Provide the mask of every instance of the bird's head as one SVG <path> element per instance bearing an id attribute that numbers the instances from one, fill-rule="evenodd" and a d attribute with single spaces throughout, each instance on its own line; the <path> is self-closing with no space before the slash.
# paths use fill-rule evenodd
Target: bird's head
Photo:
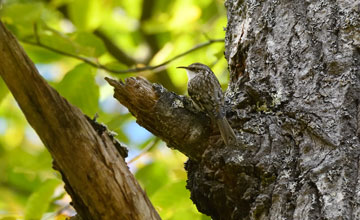
<path id="1" fill-rule="evenodd" d="M 189 81 L 195 76 L 202 73 L 207 72 L 212 72 L 210 68 L 207 66 L 203 64 L 199 63 L 194 63 L 190 65 L 186 67 L 187 66 L 180 66 L 176 68 L 182 68 L 186 70 L 189 78 Z"/>

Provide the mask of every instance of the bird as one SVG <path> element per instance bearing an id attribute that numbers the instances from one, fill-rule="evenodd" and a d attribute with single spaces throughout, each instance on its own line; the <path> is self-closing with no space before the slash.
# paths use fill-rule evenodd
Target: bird
<path id="1" fill-rule="evenodd" d="M 218 127 L 224 143 L 228 146 L 236 143 L 236 136 L 226 117 L 224 98 L 222 90 L 219 82 L 212 70 L 207 66 L 203 64 L 199 63 L 194 63 L 188 66 L 180 66 L 176 68 L 181 68 L 186 70 L 188 77 L 188 93 L 191 99 L 194 104 L 195 108 L 206 113 L 210 117 L 212 121 L 216 123 Z"/>

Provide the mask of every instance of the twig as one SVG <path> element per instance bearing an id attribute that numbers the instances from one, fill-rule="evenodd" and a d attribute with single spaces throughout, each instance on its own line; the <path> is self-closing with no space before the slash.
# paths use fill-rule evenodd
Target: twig
<path id="1" fill-rule="evenodd" d="M 21 40 L 25 43 L 41 47 L 53 52 L 80 60 L 92 66 L 106 71 L 111 73 L 118 74 L 134 73 L 149 70 L 155 70 L 159 68 L 164 67 L 171 62 L 181 57 L 193 52 L 202 48 L 218 42 L 224 42 L 224 39 L 211 39 L 206 42 L 199 44 L 188 50 L 175 56 L 172 58 L 160 64 L 153 66 L 148 66 L 137 68 L 133 68 L 122 70 L 117 70 L 111 69 L 101 64 L 97 63 L 86 57 L 81 56 L 73 54 L 54 48 L 53 48 L 42 43 L 41 42 L 38 33 L 37 29 L 37 25 L 35 23 L 34 27 L 34 31 L 35 37 L 36 42 L 26 41 L 28 40 Z"/>
<path id="2" fill-rule="evenodd" d="M 66 56 L 72 57 L 80 60 L 92 66 L 99 68 L 101 68 L 102 65 L 96 63 L 92 61 L 88 58 L 76 55 L 63 51 L 51 47 L 41 43 L 38 33 L 38 30 L 36 22 L 34 25 L 34 33 L 36 42 L 21 40 L 25 43 L 41 47 L 59 54 Z"/>
<path id="3" fill-rule="evenodd" d="M 139 154 L 127 162 L 129 164 L 135 161 L 141 157 L 156 145 L 160 140 L 159 138 L 155 138 L 152 142 L 147 145 Z"/>
<path id="4" fill-rule="evenodd" d="M 219 42 L 224 42 L 224 39 L 212 39 L 207 42 L 199 44 L 189 50 L 182 53 L 168 60 L 161 64 L 154 66 L 149 66 L 142 68 L 145 70 L 151 70 L 156 69 L 160 67 L 164 66 L 171 62 L 175 60 L 192 52 L 207 46 L 214 43 Z"/>

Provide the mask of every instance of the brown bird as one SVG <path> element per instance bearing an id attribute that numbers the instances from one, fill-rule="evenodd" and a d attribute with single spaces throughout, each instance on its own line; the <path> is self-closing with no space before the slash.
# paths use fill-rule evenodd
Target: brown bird
<path id="1" fill-rule="evenodd" d="M 224 142 L 227 146 L 236 143 L 236 136 L 233 130 L 225 117 L 226 113 L 225 114 L 224 100 L 223 93 L 219 82 L 215 75 L 209 67 L 203 64 L 199 63 L 193 63 L 187 67 L 181 66 L 176 68 L 182 68 L 186 70 L 188 75 L 188 93 L 194 103 L 196 108 L 206 113 L 213 121 L 217 123 L 219 129 Z"/>

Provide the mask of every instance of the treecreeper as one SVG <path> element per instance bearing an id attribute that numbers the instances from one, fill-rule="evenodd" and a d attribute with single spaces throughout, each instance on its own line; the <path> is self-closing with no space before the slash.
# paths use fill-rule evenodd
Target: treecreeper
<path id="1" fill-rule="evenodd" d="M 196 108 L 201 111 L 205 112 L 218 127 L 221 135 L 224 141 L 225 145 L 229 146 L 230 145 L 236 144 L 236 136 L 226 117 L 225 107 L 224 100 L 224 96 L 219 82 L 212 70 L 207 66 L 203 64 L 199 63 L 194 63 L 188 66 L 181 66 L 176 68 L 181 68 L 185 69 L 188 75 L 188 93 L 192 100 Z"/>

